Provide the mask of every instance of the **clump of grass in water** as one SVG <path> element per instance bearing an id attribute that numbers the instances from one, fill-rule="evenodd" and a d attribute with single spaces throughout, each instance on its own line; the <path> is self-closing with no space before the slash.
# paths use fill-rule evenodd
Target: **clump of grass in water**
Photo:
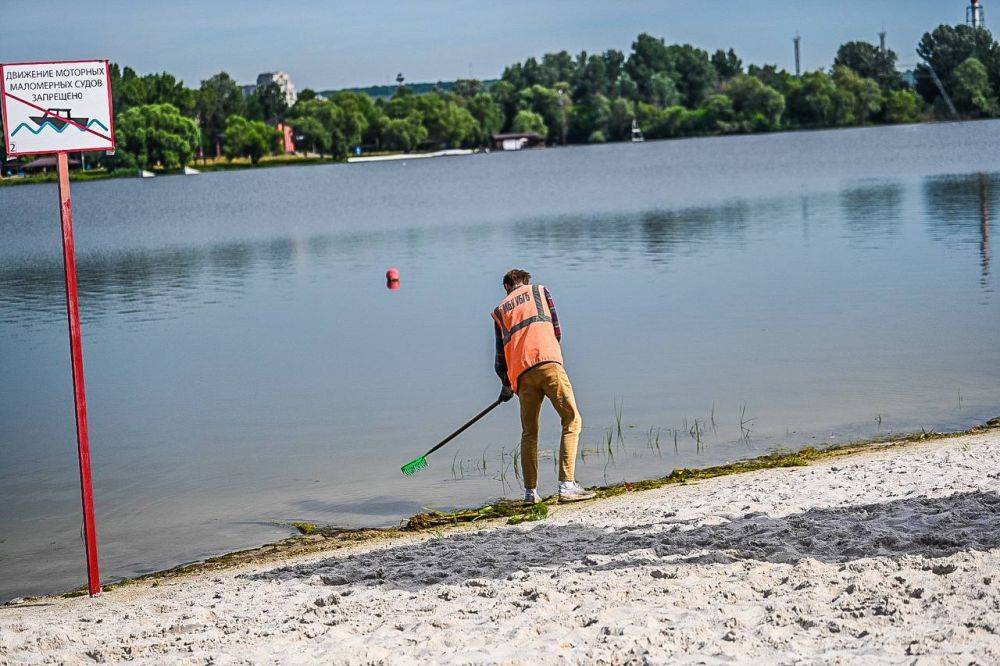
<path id="1" fill-rule="evenodd" d="M 623 399 L 614 398 L 614 409 L 617 434 L 617 440 L 620 448 L 624 449 L 624 439 L 622 426 L 623 408 Z"/>
<path id="2" fill-rule="evenodd" d="M 689 432 L 690 436 L 695 439 L 696 443 L 696 451 L 700 453 L 703 449 L 701 437 L 701 430 L 700 423 L 698 419 L 694 419 L 694 423 Z"/>
<path id="3" fill-rule="evenodd" d="M 650 450 L 655 452 L 659 455 L 661 455 L 660 446 L 661 432 L 661 428 L 654 428 L 652 425 L 647 433 L 647 445 Z"/>
<path id="4" fill-rule="evenodd" d="M 499 472 L 498 479 L 501 485 L 502 491 L 505 492 L 509 489 L 510 485 L 507 480 L 507 464 L 505 448 L 503 446 L 499 455 Z"/>
<path id="5" fill-rule="evenodd" d="M 751 430 L 750 425 L 755 419 L 746 417 L 747 403 L 744 401 L 741 406 L 740 415 L 740 419 L 741 439 L 748 448 L 752 448 L 750 441 Z"/>

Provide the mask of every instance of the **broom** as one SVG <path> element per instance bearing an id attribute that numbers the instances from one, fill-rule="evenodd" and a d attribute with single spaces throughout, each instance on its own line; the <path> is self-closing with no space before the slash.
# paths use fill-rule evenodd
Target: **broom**
<path id="1" fill-rule="evenodd" d="M 409 476 L 420 470 L 428 466 L 427 457 L 428 456 L 442 447 L 460 434 L 479 420 L 503 402 L 499 398 L 486 408 L 428 451 L 423 455 L 402 466 L 401 470 L 404 475 Z"/>

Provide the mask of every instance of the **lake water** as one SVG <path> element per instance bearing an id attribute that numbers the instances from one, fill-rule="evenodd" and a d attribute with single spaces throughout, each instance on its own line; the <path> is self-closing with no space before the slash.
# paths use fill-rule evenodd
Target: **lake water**
<path id="1" fill-rule="evenodd" d="M 97 513 L 104 578 L 128 576 L 288 536 L 294 520 L 349 526 L 392 524 L 426 506 L 449 508 L 521 492 L 509 458 L 520 436 L 516 401 L 506 404 L 430 459 L 431 467 L 407 479 L 398 469 L 496 398 L 490 310 L 501 297 L 500 277 L 509 267 L 525 267 L 551 289 L 564 329 L 564 353 L 585 423 L 578 477 L 584 485 L 665 475 L 676 466 L 702 466 L 766 452 L 906 430 L 963 428 L 1000 414 L 1000 304 L 992 237 L 1000 207 L 1000 121 L 609 145 L 376 164 L 319 166 L 74 184 L 74 193 Z M 0 189 L 0 598 L 69 589 L 85 582 L 56 187 L 36 185 Z M 548 406 L 543 412 L 542 492 L 554 490 L 558 420 Z M 402 270 L 401 289 L 389 291 L 382 276 L 391 264 Z M 615 407 L 622 409 L 622 442 L 618 441 Z"/>

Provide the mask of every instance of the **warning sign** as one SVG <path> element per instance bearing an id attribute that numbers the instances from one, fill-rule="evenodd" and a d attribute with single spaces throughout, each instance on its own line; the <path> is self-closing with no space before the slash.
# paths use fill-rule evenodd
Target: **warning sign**
<path id="1" fill-rule="evenodd" d="M 64 152 L 115 151 L 114 127 L 109 63 L 104 60 L 7 64 L 0 65 L 0 85 L 4 126 L 4 138 L 9 156 Z"/>

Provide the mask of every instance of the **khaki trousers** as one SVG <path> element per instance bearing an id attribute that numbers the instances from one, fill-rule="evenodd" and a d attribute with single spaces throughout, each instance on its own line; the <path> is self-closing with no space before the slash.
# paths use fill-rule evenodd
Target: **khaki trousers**
<path id="1" fill-rule="evenodd" d="M 575 461 L 582 421 L 576 405 L 572 385 L 561 363 L 550 362 L 536 366 L 523 373 L 518 380 L 518 393 L 520 404 L 522 429 L 521 446 L 521 457 L 524 486 L 527 490 L 537 488 L 538 470 L 538 447 L 539 417 L 543 398 L 547 397 L 560 417 L 562 426 L 560 449 L 559 481 L 574 481 Z"/>

